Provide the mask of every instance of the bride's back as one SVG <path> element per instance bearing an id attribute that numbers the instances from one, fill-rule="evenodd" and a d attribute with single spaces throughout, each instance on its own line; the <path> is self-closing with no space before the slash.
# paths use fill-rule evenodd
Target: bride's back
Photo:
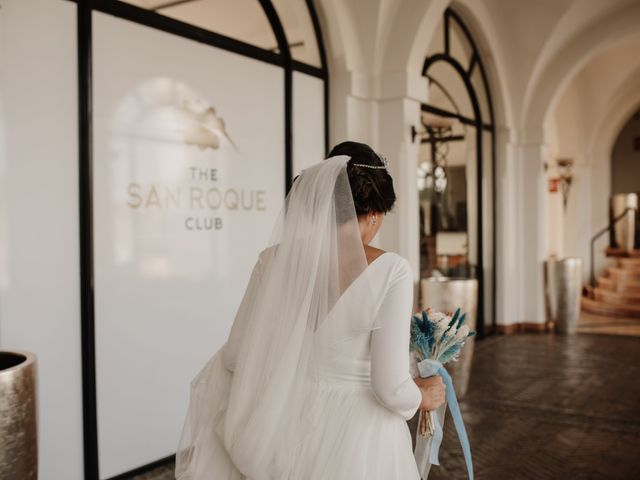
<path id="1" fill-rule="evenodd" d="M 318 341 L 327 352 L 322 356 L 324 365 L 324 373 L 326 377 L 369 384 L 371 372 L 371 334 L 382 327 L 380 315 L 381 306 L 385 303 L 385 315 L 391 314 L 399 324 L 407 323 L 407 311 L 412 299 L 405 303 L 390 302 L 387 294 L 392 287 L 397 290 L 400 283 L 404 283 L 405 292 L 401 297 L 407 297 L 407 293 L 412 296 L 412 292 L 406 291 L 408 287 L 412 289 L 411 272 L 408 262 L 401 256 L 393 252 L 385 252 L 373 261 L 348 288 L 334 306 L 318 332 Z M 374 303 L 363 310 L 363 301 Z M 368 318 L 362 318 L 364 310 Z"/>
<path id="2" fill-rule="evenodd" d="M 413 285 L 411 270 L 407 261 L 393 252 L 386 252 L 371 263 L 343 294 L 317 332 L 317 345 L 322 351 L 319 355 L 318 375 L 312 377 L 305 403 L 307 415 L 301 425 L 301 442 L 292 474 L 287 478 L 385 480 L 391 479 L 414 480 L 419 479 L 411 448 L 411 440 L 405 421 L 413 416 L 421 400 L 421 394 L 409 374 L 409 323 L 412 305 Z M 368 300 L 375 303 L 373 316 L 362 318 L 362 292 L 375 294 Z"/>

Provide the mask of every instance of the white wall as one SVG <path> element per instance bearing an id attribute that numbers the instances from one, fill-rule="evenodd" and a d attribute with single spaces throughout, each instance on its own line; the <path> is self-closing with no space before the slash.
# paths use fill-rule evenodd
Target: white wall
<path id="1" fill-rule="evenodd" d="M 34 352 L 38 359 L 38 402 L 39 478 L 43 480 L 83 479 L 79 274 L 77 115 L 76 6 L 73 2 L 44 0 L 4 0 L 0 15 L 0 208 L 0 348 L 5 349 L 22 349 Z"/>

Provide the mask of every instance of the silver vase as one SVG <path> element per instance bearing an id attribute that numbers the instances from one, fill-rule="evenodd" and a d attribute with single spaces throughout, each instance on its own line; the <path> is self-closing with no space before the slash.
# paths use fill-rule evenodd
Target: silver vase
<path id="1" fill-rule="evenodd" d="M 28 352 L 18 351 L 0 351 L 0 480 L 37 480 L 37 433 L 36 410 L 36 356 Z"/>
<path id="2" fill-rule="evenodd" d="M 442 277 L 421 278 L 421 309 L 431 308 L 435 311 L 446 312 L 453 312 L 458 308 L 467 315 L 465 323 L 472 330 L 476 329 L 478 296 L 478 279 Z M 465 396 L 471 375 L 475 337 L 469 337 L 460 353 L 459 361 L 447 363 L 446 368 L 452 378 L 456 395 L 459 400 Z"/>

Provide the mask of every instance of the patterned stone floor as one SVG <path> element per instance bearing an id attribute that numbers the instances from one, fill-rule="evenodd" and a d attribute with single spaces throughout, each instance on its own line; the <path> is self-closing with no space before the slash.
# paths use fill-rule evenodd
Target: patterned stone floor
<path id="1" fill-rule="evenodd" d="M 145 474 L 132 477 L 132 480 L 174 480 L 174 465 L 172 462 L 171 464 L 159 467 Z"/>
<path id="2" fill-rule="evenodd" d="M 493 337 L 477 344 L 468 392 L 461 406 L 471 443 L 476 479 L 640 479 L 640 337 L 584 334 L 569 336 L 550 334 L 522 334 L 509 336 Z M 464 462 L 450 415 L 447 416 L 439 466 L 433 466 L 429 480 L 466 478 Z"/>
<path id="3" fill-rule="evenodd" d="M 525 480 L 640 479 L 640 337 L 580 333 L 574 336 L 550 334 L 520 334 L 490 337 L 476 344 L 470 382 L 466 396 L 460 403 L 471 445 L 476 480 Z M 466 470 L 453 423 L 447 411 L 444 438 L 440 453 L 440 465 L 432 467 L 428 480 L 466 479 Z M 135 478 L 139 480 L 167 480 L 172 478 L 171 465 Z"/>

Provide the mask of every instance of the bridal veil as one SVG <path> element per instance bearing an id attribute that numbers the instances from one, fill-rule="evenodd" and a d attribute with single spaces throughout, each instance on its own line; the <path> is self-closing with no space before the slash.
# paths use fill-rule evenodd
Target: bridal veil
<path id="1" fill-rule="evenodd" d="M 336 156 L 323 161 L 303 171 L 294 183 L 286 199 L 268 246 L 261 255 L 234 321 L 232 333 L 226 345 L 214 355 L 192 382 L 189 408 L 176 458 L 176 475 L 178 479 L 226 479 L 280 480 L 289 478 L 299 448 L 312 425 L 308 420 L 311 413 L 317 418 L 322 412 L 308 412 L 306 408 L 311 386 L 322 379 L 322 368 L 328 345 L 322 326 L 345 291 L 355 282 L 367 282 L 367 276 L 362 274 L 367 267 L 346 167 L 349 156 Z M 373 327 L 374 303 L 366 286 L 352 293 L 360 295 L 361 312 L 352 318 L 342 318 L 340 330 L 345 338 Z"/>

